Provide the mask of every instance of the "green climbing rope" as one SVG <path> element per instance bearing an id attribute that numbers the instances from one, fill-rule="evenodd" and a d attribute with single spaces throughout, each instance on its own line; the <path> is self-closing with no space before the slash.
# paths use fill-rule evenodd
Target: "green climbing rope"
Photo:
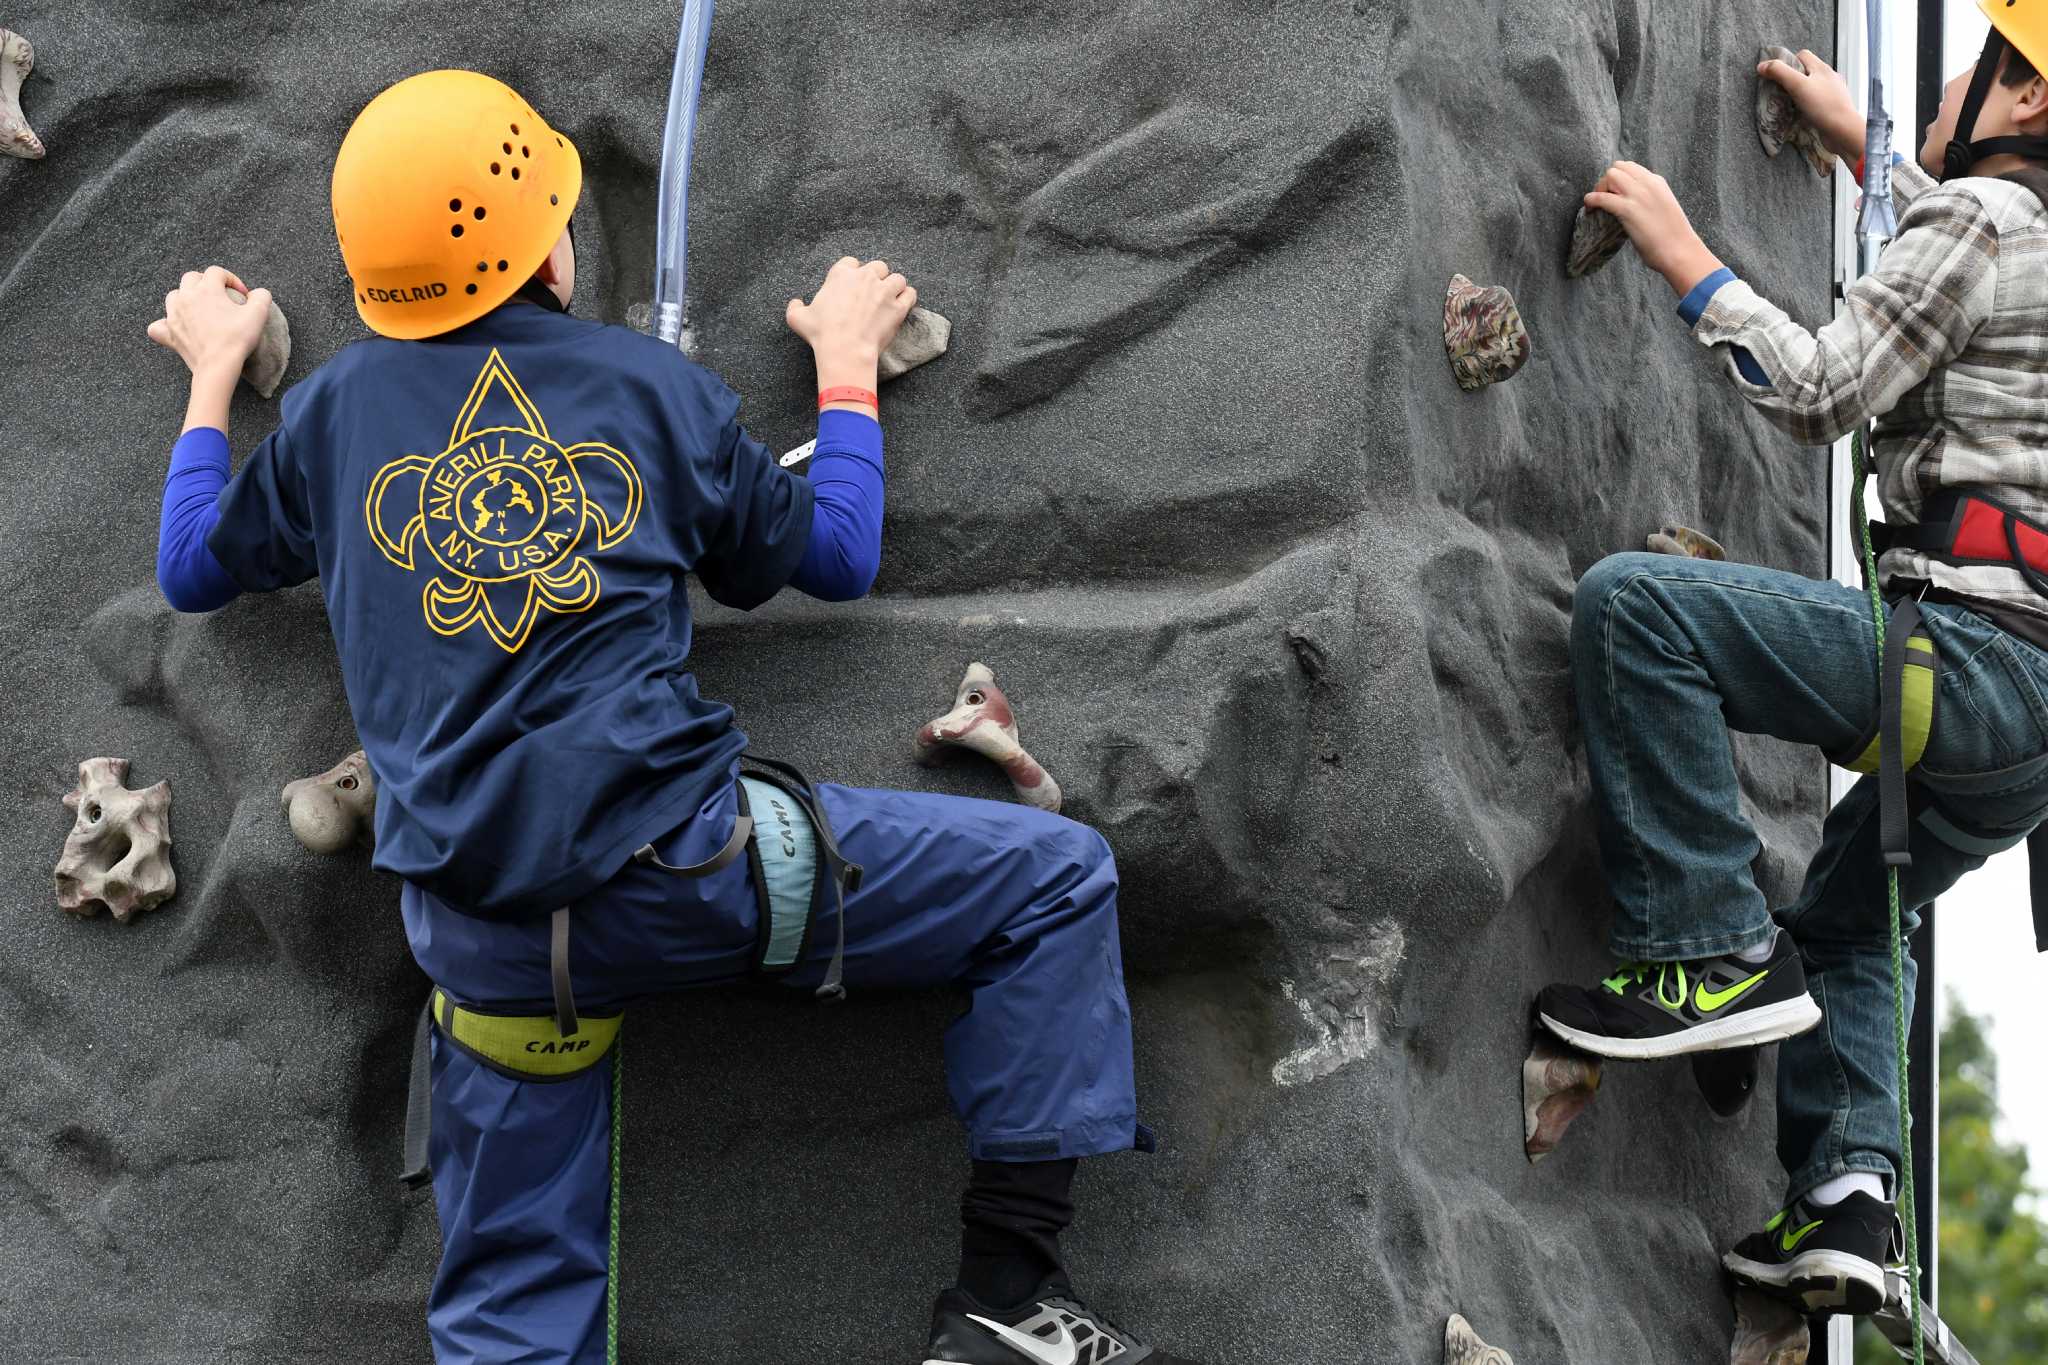
<path id="1" fill-rule="evenodd" d="M 1900 1148 L 1899 1213 L 1903 1228 L 1908 1271 L 1907 1288 L 1915 1365 L 1925 1365 L 1920 1297 L 1918 1293 L 1919 1273 L 1910 1113 L 1909 1060 L 1904 996 L 1902 915 L 1899 868 L 1888 868 L 1890 949 L 1893 987 Z M 1873 615 L 1878 660 L 1883 658 L 1887 623 L 1884 601 L 1880 590 L 1872 535 L 1864 499 L 1868 470 L 1864 431 L 1858 430 L 1853 439 L 1852 513 L 1858 527 L 1863 570 Z"/>
<path id="2" fill-rule="evenodd" d="M 608 1365 L 618 1365 L 618 1318 L 619 1240 L 621 1189 L 622 1065 L 623 1039 L 622 1034 L 613 1044 L 611 1112 L 608 1273 L 606 1290 L 607 1350 Z"/>

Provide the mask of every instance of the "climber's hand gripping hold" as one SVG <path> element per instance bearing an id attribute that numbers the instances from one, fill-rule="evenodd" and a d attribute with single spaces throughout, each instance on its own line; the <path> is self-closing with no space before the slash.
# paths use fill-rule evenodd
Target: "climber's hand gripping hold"
<path id="1" fill-rule="evenodd" d="M 1866 119 L 1856 106 L 1845 79 L 1811 50 L 1802 50 L 1796 55 L 1806 68 L 1803 72 L 1780 60 L 1759 62 L 1758 74 L 1783 88 L 1809 124 L 1819 133 L 1828 150 L 1853 165 L 1864 154 Z"/>
<path id="2" fill-rule="evenodd" d="M 1621 222 L 1642 260 L 1653 270 L 1664 276 L 1679 297 L 1723 266 L 1695 232 L 1665 178 L 1631 161 L 1616 161 L 1583 200 L 1586 207 L 1605 210 Z"/>
<path id="3" fill-rule="evenodd" d="M 236 274 L 216 265 L 204 271 L 186 271 L 178 287 L 164 296 L 164 316 L 148 325 L 147 335 L 153 341 L 175 352 L 192 372 L 192 388 L 184 429 L 207 426 L 225 429 L 230 398 L 245 363 L 261 339 L 272 296 L 267 289 L 250 290 Z"/>

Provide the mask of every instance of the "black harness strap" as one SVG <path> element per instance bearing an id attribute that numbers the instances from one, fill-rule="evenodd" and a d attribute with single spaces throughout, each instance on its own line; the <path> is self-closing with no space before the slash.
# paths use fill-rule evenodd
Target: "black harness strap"
<path id="1" fill-rule="evenodd" d="M 421 1010 L 416 1027 L 408 1082 L 402 1153 L 401 1182 L 415 1188 L 431 1176 L 429 1149 L 431 1125 L 431 1043 L 433 993 L 430 989 L 428 1000 Z"/>
<path id="2" fill-rule="evenodd" d="M 550 968 L 557 1026 L 563 1038 L 575 1035 L 580 1027 L 575 1004 L 569 967 L 570 913 L 568 906 L 553 911 L 551 931 Z"/>

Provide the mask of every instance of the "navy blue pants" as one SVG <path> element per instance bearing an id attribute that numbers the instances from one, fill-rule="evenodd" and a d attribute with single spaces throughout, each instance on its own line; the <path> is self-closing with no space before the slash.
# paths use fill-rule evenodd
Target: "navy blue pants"
<path id="1" fill-rule="evenodd" d="M 1116 914 L 1117 873 L 1107 843 L 1089 827 L 1019 805 L 821 784 L 817 791 L 844 854 L 866 868 L 862 889 L 847 900 L 846 986 L 851 990 L 960 984 L 972 992 L 971 1006 L 944 1037 L 949 1090 L 977 1159 L 1041 1160 L 1131 1150 L 1137 1134 L 1131 1038 Z M 608 1064 L 563 1081 L 514 1081 L 434 1039 L 431 1164 L 444 1250 L 428 1308 L 435 1357 L 441 1362 L 593 1362 L 605 1359 L 611 1082 Z M 760 914 L 746 859 L 713 876 L 692 880 L 633 865 L 573 909 L 572 975 L 579 1007 L 596 1013 L 652 993 L 736 981 L 749 973 Z M 405 923 L 416 961 L 437 984 L 468 1004 L 549 1007 L 548 923 L 493 924 L 465 916 L 409 884 L 402 895 Z M 727 841 L 737 810 L 730 786 L 655 847 L 666 863 L 703 861 Z M 817 923 L 807 963 L 781 980 L 808 989 L 820 982 L 836 936 L 829 917 Z"/>

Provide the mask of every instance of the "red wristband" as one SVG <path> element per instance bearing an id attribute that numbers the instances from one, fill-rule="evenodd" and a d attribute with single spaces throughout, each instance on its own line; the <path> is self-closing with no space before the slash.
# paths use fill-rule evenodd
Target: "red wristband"
<path id="1" fill-rule="evenodd" d="M 1862 185 L 1864 179 L 1866 156 L 1859 156 L 1853 171 L 1853 177 L 1858 186 Z"/>
<path id="2" fill-rule="evenodd" d="M 879 399 L 877 394 L 870 390 L 852 386 L 840 386 L 821 390 L 818 395 L 819 409 L 824 410 L 828 405 L 836 403 L 857 403 L 867 405 L 879 411 Z"/>

